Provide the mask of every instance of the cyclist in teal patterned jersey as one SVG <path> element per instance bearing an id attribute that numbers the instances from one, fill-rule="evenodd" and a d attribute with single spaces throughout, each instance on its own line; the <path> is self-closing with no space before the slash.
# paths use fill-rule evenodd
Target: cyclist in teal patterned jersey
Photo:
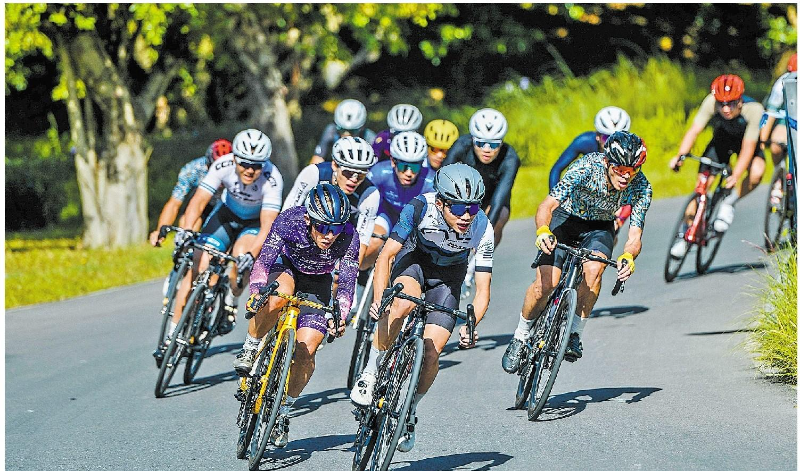
<path id="1" fill-rule="evenodd" d="M 536 214 L 536 245 L 543 253 L 536 270 L 536 279 L 527 290 L 517 328 L 502 360 L 503 369 L 509 373 L 517 372 L 523 346 L 536 319 L 540 314 L 553 290 L 557 286 L 566 256 L 563 250 L 555 248 L 557 242 L 584 247 L 606 258 L 611 258 L 615 234 L 614 223 L 617 211 L 622 205 L 631 204 L 630 226 L 624 252 L 618 259 L 619 267 L 617 276 L 620 281 L 627 280 L 635 269 L 633 260 L 640 253 L 645 216 L 652 198 L 652 187 L 640 169 L 646 158 L 646 149 L 640 137 L 625 131 L 619 131 L 612 134 L 606 142 L 603 153 L 591 153 L 575 161 L 539 207 Z M 574 361 L 582 356 L 581 334 L 599 294 L 602 274 L 606 265 L 599 262 L 585 262 L 584 276 L 578 290 L 578 308 L 564 359 Z"/>

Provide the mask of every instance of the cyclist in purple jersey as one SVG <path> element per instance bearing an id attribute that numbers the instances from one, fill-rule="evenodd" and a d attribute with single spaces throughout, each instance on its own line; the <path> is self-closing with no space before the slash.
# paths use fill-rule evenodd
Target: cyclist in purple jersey
<path id="1" fill-rule="evenodd" d="M 422 123 L 423 118 L 421 113 L 417 107 L 409 104 L 399 104 L 392 107 L 387 115 L 387 121 L 389 129 L 379 132 L 375 138 L 373 144 L 373 148 L 379 162 L 388 161 L 391 157 L 391 141 L 394 136 L 402 132 L 411 131 L 417 131 Z"/>
<path id="2" fill-rule="evenodd" d="M 260 297 L 259 291 L 276 279 L 280 284 L 279 291 L 288 295 L 300 291 L 311 294 L 310 299 L 325 305 L 331 304 L 333 273 L 338 264 L 339 277 L 336 295 L 342 314 L 350 311 L 358 268 L 359 240 L 353 225 L 349 222 L 350 204 L 342 190 L 330 184 L 324 183 L 316 186 L 309 194 L 304 205 L 286 210 L 278 216 L 253 268 L 250 285 L 249 310 Z M 341 336 L 344 332 L 344 318 L 340 324 L 338 332 L 333 330 L 333 321 L 317 310 L 303 306 L 297 321 L 296 345 L 287 388 L 287 396 L 279 411 L 279 419 L 284 425 L 278 436 L 273 437 L 277 446 L 285 446 L 288 441 L 288 417 L 291 407 L 310 379 L 315 369 L 314 355 L 326 334 Z M 243 347 L 232 364 L 239 375 L 248 375 L 252 368 L 260 341 L 277 323 L 281 309 L 287 301 L 273 296 L 251 320 Z"/>

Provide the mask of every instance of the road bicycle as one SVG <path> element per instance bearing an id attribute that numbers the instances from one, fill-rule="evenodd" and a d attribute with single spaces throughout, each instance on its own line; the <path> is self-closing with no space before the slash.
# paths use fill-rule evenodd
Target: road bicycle
<path id="1" fill-rule="evenodd" d="M 419 380 L 424 354 L 423 334 L 427 313 L 433 311 L 441 311 L 455 316 L 466 321 L 470 340 L 474 339 L 475 319 L 473 306 L 469 304 L 466 312 L 427 302 L 422 299 L 402 293 L 403 285 L 399 283 L 384 291 L 379 312 L 383 313 L 395 297 L 413 302 L 417 305 L 409 316 L 403 329 L 384 356 L 378 369 L 372 403 L 366 407 L 358 407 L 353 411 L 359 424 L 355 439 L 355 451 L 352 467 L 353 471 L 387 471 L 398 442 L 404 431 L 413 431 L 415 424 L 413 419 L 410 415 Z"/>
<path id="2" fill-rule="evenodd" d="M 279 285 L 277 280 L 258 292 L 262 296 L 251 310 L 246 311 L 245 317 L 249 319 L 263 307 L 270 296 L 277 296 L 288 301 L 282 309 L 276 325 L 260 342 L 252 369 L 248 376 L 241 378 L 235 396 L 241 403 L 237 419 L 240 431 L 237 443 L 237 459 L 248 459 L 250 471 L 257 470 L 269 443 L 272 431 L 276 424 L 280 408 L 288 387 L 290 369 L 294 354 L 297 323 L 300 312 L 300 308 L 304 306 L 320 310 L 333 317 L 334 325 L 334 333 L 338 331 L 340 318 L 338 302 L 334 299 L 333 306 L 326 306 L 308 299 L 309 294 L 298 292 L 293 295 L 277 292 Z M 327 343 L 334 341 L 335 336 L 328 334 Z"/>
<path id="3" fill-rule="evenodd" d="M 550 394 L 565 353 L 570 335 L 573 321 L 577 308 L 577 289 L 583 278 L 583 262 L 594 261 L 618 268 L 617 262 L 595 255 L 590 249 L 573 247 L 557 242 L 557 248 L 563 250 L 567 253 L 558 284 L 550 295 L 541 315 L 536 320 L 530 336 L 523 346 L 520 365 L 517 373 L 520 377 L 515 400 L 515 408 L 522 409 L 527 403 L 528 419 L 532 421 L 539 416 Z M 624 282 L 617 281 L 612 291 L 612 296 L 624 291 Z M 532 269 L 538 266 L 542 252 L 540 251 L 532 265 Z"/>
<path id="4" fill-rule="evenodd" d="M 764 227 L 765 243 L 765 248 L 770 251 L 775 250 L 786 244 L 796 245 L 796 230 L 797 226 L 796 213 L 796 186 L 794 172 L 792 171 L 794 167 L 792 155 L 787 151 L 786 145 L 782 145 L 785 156 L 780 165 L 776 167 L 769 188 L 767 199 Z M 766 145 L 771 144 L 767 141 Z"/>
<path id="5" fill-rule="evenodd" d="M 166 289 L 162 303 L 161 315 L 162 319 L 154 355 L 156 362 L 156 367 L 160 369 L 166 348 L 165 341 L 167 333 L 167 329 L 174 315 L 174 310 L 175 294 L 177 293 L 180 283 L 193 265 L 193 247 L 184 244 L 177 246 L 172 251 L 173 268 L 169 275 Z M 183 233 L 186 240 L 192 240 L 196 235 L 195 231 L 187 230 L 176 226 L 166 225 L 162 225 L 159 231 L 159 239 L 164 238 L 170 232 L 174 232 Z"/>
<path id="6" fill-rule="evenodd" d="M 696 247 L 696 270 L 698 274 L 704 274 L 709 268 L 719 249 L 725 231 L 721 232 L 714 230 L 713 223 L 716 219 L 720 203 L 733 191 L 725 187 L 725 182 L 732 172 L 729 165 L 717 163 L 707 157 L 699 157 L 689 154 L 680 157 L 681 162 L 686 159 L 696 160 L 710 168 L 701 174 L 693 194 L 682 209 L 679 219 L 672 233 L 668 246 L 664 274 L 666 282 L 670 282 L 674 280 L 688 255 L 692 247 Z M 681 257 L 672 256 L 672 247 L 682 240 L 689 244 Z M 695 206 L 695 214 L 691 222 L 687 224 L 685 215 L 688 207 Z M 716 179 L 716 186 L 709 191 L 709 182 Z M 675 171 L 679 171 L 680 167 L 676 167 Z"/>
<path id="7" fill-rule="evenodd" d="M 370 271 L 364 291 L 360 300 L 355 314 L 351 320 L 351 324 L 356 331 L 356 336 L 347 377 L 347 389 L 351 390 L 364 367 L 370 348 L 374 333 L 375 320 L 368 314 L 371 303 L 372 295 L 372 286 L 374 275 L 374 265 Z M 380 238 L 385 241 L 389 239 L 387 235 L 372 234 L 372 237 Z"/>
<path id="8" fill-rule="evenodd" d="M 202 250 L 210 255 L 209 267 L 201 273 L 193 283 L 192 291 L 188 297 L 180 320 L 166 349 L 156 382 L 155 397 L 162 398 L 183 357 L 187 357 L 183 378 L 184 385 L 191 384 L 199 369 L 214 337 L 220 335 L 219 328 L 225 313 L 223 308 L 225 296 L 229 288 L 228 265 L 237 262 L 236 258 L 207 245 L 198 244 L 193 240 L 186 244 L 196 250 Z M 243 274 L 238 273 L 235 285 L 241 286 Z M 211 284 L 213 278 L 217 278 L 216 284 Z"/>

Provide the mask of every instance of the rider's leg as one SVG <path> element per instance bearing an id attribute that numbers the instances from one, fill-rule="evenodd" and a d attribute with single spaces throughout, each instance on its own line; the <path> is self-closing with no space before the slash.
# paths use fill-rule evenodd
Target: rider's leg
<path id="1" fill-rule="evenodd" d="M 584 275 L 581 283 L 578 287 L 577 294 L 578 299 L 576 313 L 582 319 L 588 319 L 597 300 L 601 285 L 602 274 L 606 267 L 604 263 L 590 261 L 583 264 L 583 271 Z M 605 254 L 597 251 L 593 254 L 605 257 Z M 576 330 L 575 323 L 573 323 L 573 332 Z"/>
<path id="2" fill-rule="evenodd" d="M 289 377 L 289 382 L 287 390 L 288 397 L 296 398 L 300 395 L 312 376 L 315 369 L 315 355 L 318 348 L 325 336 L 325 333 L 316 327 L 302 327 L 298 326 L 296 341 L 295 351 Z M 322 319 L 324 324 L 324 315 L 319 315 Z"/>
<path id="3" fill-rule="evenodd" d="M 388 349 L 398 334 L 402 326 L 404 320 L 416 306 L 413 302 L 397 298 L 395 298 L 392 304 L 388 315 L 384 315 L 377 323 L 373 342 L 373 346 L 380 351 L 384 351 Z M 410 276 L 400 276 L 394 280 L 394 284 L 402 283 L 405 288 L 401 291 L 409 296 L 419 297 L 421 294 L 421 287 L 418 281 Z"/>
<path id="4" fill-rule="evenodd" d="M 364 270 L 372 267 L 374 264 L 385 242 L 383 239 L 376 237 L 371 237 L 366 253 L 360 265 L 360 269 Z M 389 234 L 390 224 L 387 218 L 382 214 L 376 218 L 373 233 L 377 235 L 384 235 Z"/>
<path id="5" fill-rule="evenodd" d="M 231 253 L 232 256 L 237 257 L 245 253 L 253 244 L 256 238 L 257 230 L 255 232 L 247 229 L 241 233 L 233 246 Z M 229 275 L 231 282 L 231 290 L 234 297 L 238 300 L 238 296 L 242 293 L 243 289 L 249 284 L 249 270 L 243 278 L 241 286 L 236 286 L 237 270 L 237 264 L 233 263 Z M 254 257 L 258 257 L 258 254 L 254 254 Z"/>
<path id="6" fill-rule="evenodd" d="M 550 295 L 560 279 L 561 273 L 561 268 L 550 265 L 539 265 L 536 269 L 536 278 L 529 286 L 526 291 L 521 313 L 521 318 L 531 321 L 535 321 L 543 310 Z"/>
<path id="7" fill-rule="evenodd" d="M 423 395 L 427 392 L 437 376 L 439 369 L 439 357 L 451 335 L 451 331 L 439 325 L 433 324 L 426 324 L 424 332 L 424 353 L 422 369 L 417 390 L 418 394 Z"/>
<path id="8" fill-rule="evenodd" d="M 742 198 L 754 190 L 760 183 L 766 168 L 764 156 L 754 155 L 751 161 L 747 174 L 742 183 L 740 189 L 739 198 Z"/>
<path id="9" fill-rule="evenodd" d="M 771 142 L 770 149 L 774 166 L 776 167 L 780 165 L 785 155 L 787 139 L 787 133 L 786 126 L 779 124 L 774 127 L 770 138 Z"/>
<path id="10" fill-rule="evenodd" d="M 196 249 L 192 270 L 188 272 L 182 281 L 176 295 L 174 306 L 174 314 L 168 334 L 171 335 L 180 319 L 194 280 L 198 274 L 208 268 L 210 260 L 210 256 L 205 252 Z"/>

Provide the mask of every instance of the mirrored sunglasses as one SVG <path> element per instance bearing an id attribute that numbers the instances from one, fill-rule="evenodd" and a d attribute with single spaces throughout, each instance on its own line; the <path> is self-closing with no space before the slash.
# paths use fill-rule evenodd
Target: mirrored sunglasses
<path id="1" fill-rule="evenodd" d="M 263 169 L 263 163 L 259 162 L 253 162 L 236 157 L 235 160 L 238 165 L 246 169 L 260 170 Z"/>
<path id="2" fill-rule="evenodd" d="M 365 171 L 347 168 L 341 168 L 341 172 L 342 176 L 348 180 L 350 180 L 354 178 L 359 179 L 366 176 L 367 172 Z"/>
<path id="3" fill-rule="evenodd" d="M 476 215 L 480 210 L 480 204 L 476 203 L 467 204 L 463 203 L 459 203 L 445 202 L 445 206 L 449 208 L 450 212 L 459 218 L 468 212 L 472 216 Z"/>
<path id="4" fill-rule="evenodd" d="M 615 173 L 621 176 L 632 176 L 638 173 L 641 169 L 641 167 L 635 167 L 616 165 L 611 164 L 610 167 Z"/>
<path id="5" fill-rule="evenodd" d="M 502 140 L 489 140 L 473 139 L 474 145 L 478 146 L 479 148 L 483 148 L 487 146 L 492 150 L 499 148 L 502 144 Z"/>
<path id="6" fill-rule="evenodd" d="M 329 224 L 313 220 L 312 221 L 312 225 L 317 232 L 324 235 L 331 233 L 335 236 L 339 235 L 345 229 L 345 224 Z"/>
<path id="7" fill-rule="evenodd" d="M 360 129 L 348 129 L 337 126 L 337 130 L 339 134 L 345 133 L 345 132 L 350 134 L 354 136 L 358 134 L 360 131 Z"/>
<path id="8" fill-rule="evenodd" d="M 430 149 L 431 153 L 436 154 L 440 153 L 445 154 L 447 153 L 447 149 L 430 146 L 429 147 L 429 151 Z"/>
<path id="9" fill-rule="evenodd" d="M 727 106 L 731 108 L 738 106 L 741 100 L 732 100 L 730 101 L 717 101 L 716 104 L 719 108 L 722 108 Z"/>
<path id="10" fill-rule="evenodd" d="M 422 163 L 412 163 L 395 160 L 395 162 L 398 172 L 404 173 L 408 170 L 415 174 L 420 172 L 422 167 Z"/>

